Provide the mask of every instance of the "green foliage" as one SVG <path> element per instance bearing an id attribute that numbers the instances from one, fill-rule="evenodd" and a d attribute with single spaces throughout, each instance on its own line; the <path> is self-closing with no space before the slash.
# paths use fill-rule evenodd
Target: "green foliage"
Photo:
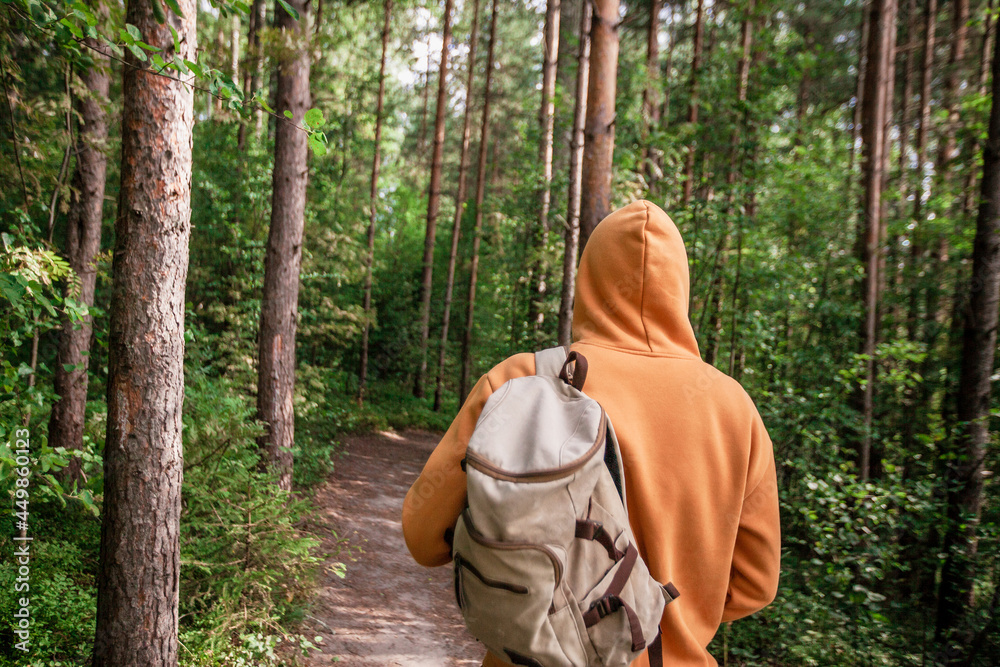
<path id="1" fill-rule="evenodd" d="M 311 593 L 322 558 L 318 555 L 319 539 L 303 532 L 299 522 L 312 511 L 308 502 L 278 489 L 273 475 L 261 469 L 256 439 L 264 430 L 253 419 L 254 411 L 226 380 L 208 377 L 195 371 L 190 373 L 185 392 L 185 484 L 183 498 L 181 612 L 185 650 L 183 665 L 279 665 L 273 649 L 278 642 L 291 640 L 300 645 L 303 638 L 288 636 L 284 625 L 297 614 Z"/>

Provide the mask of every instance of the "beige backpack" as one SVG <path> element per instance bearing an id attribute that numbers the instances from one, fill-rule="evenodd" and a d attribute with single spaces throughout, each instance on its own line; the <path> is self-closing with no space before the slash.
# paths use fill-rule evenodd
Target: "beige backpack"
<path id="1" fill-rule="evenodd" d="M 664 606 L 679 595 L 671 583 L 661 587 L 650 575 L 635 546 L 627 515 L 621 455 L 612 425 L 600 404 L 582 392 L 587 370 L 585 357 L 561 347 L 535 353 L 536 375 L 509 380 L 488 399 L 473 432 L 463 464 L 467 473 L 468 505 L 455 526 L 452 549 L 456 597 L 469 631 L 496 655 L 516 665 L 536 667 L 625 667 L 649 648 L 651 665 L 662 665 L 659 624 Z"/>

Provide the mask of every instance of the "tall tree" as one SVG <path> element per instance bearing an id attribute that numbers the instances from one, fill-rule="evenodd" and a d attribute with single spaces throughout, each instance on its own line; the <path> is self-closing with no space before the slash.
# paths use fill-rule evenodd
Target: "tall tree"
<path id="1" fill-rule="evenodd" d="M 466 315 L 466 322 L 462 345 L 462 361 L 459 390 L 459 405 L 463 404 L 468 394 L 472 363 L 472 342 L 479 261 L 479 255 L 485 194 L 487 157 L 489 144 L 489 121 L 492 83 L 495 58 L 497 11 L 497 0 L 493 0 L 491 13 L 484 94 L 480 131 L 480 140 L 478 156 L 475 224 L 473 233 Z"/>
<path id="2" fill-rule="evenodd" d="M 953 0 L 951 18 L 951 40 L 942 93 L 942 105 L 945 111 L 945 119 L 940 128 L 937 153 L 934 168 L 934 185 L 946 193 L 952 178 L 952 166 L 958 154 L 956 135 L 960 122 L 960 96 L 965 82 L 964 61 L 968 38 L 969 0 Z M 927 286 L 925 294 L 926 324 L 925 342 L 932 349 L 947 317 L 947 304 L 942 303 L 940 286 L 936 284 Z M 932 233 L 931 246 L 931 270 L 937 272 L 947 265 L 949 251 L 948 236 L 942 232 Z"/>
<path id="3" fill-rule="evenodd" d="M 704 0 L 698 0 L 697 5 L 692 51 L 692 62 L 690 78 L 690 95 L 687 121 L 693 128 L 698 123 L 699 109 L 699 81 L 702 57 L 704 36 Z M 694 169 L 696 149 L 692 138 L 688 147 L 685 161 L 682 205 L 685 209 L 691 202 L 694 180 Z"/>
<path id="4" fill-rule="evenodd" d="M 471 132 L 473 88 L 476 56 L 478 42 L 479 0 L 474 0 L 469 52 L 462 140 L 455 211 L 453 222 L 448 270 L 443 311 L 437 374 L 433 407 L 436 412 L 440 409 L 443 387 L 448 336 L 450 325 L 450 318 L 454 287 L 454 281 L 461 230 L 461 224 L 465 208 L 467 189 L 468 160 Z"/>
<path id="5" fill-rule="evenodd" d="M 381 156 L 381 139 L 382 135 L 385 88 L 385 74 L 390 31 L 392 0 L 384 0 L 383 5 L 384 20 L 381 36 L 381 56 L 379 74 L 379 86 L 377 98 L 374 152 L 370 184 L 370 210 L 367 234 L 367 249 L 363 304 L 366 319 L 362 334 L 359 374 L 359 387 L 358 400 L 360 404 L 364 399 L 367 379 L 371 306 L 372 296 L 372 277 L 374 258 L 375 232 L 378 200 L 378 186 Z"/>
<path id="6" fill-rule="evenodd" d="M 108 134 L 106 107 L 110 81 L 108 58 L 102 54 L 97 40 L 88 38 L 91 62 L 80 74 L 83 92 L 76 104 L 79 121 L 76 164 L 67 223 L 66 259 L 80 279 L 79 301 L 90 308 L 94 303 L 96 276 L 95 258 L 100 249 L 107 162 L 106 145 Z M 49 443 L 53 446 L 62 446 L 72 450 L 82 448 L 86 406 L 92 317 L 89 313 L 76 329 L 67 317 L 63 319 L 56 364 L 54 370 L 54 389 L 59 398 L 53 405 L 48 426 Z M 80 460 L 73 457 L 64 473 L 68 480 L 78 480 L 80 472 Z M 107 9 L 101 4 L 97 9 L 99 15 L 107 17 Z"/>
<path id="7" fill-rule="evenodd" d="M 275 132 L 271 221 L 265 255 L 265 265 L 258 344 L 258 382 L 257 405 L 259 418 L 267 424 L 267 433 L 260 437 L 260 445 L 277 471 L 279 488 L 290 489 L 292 480 L 294 429 L 293 397 L 295 373 L 295 339 L 307 179 L 308 137 L 300 128 L 310 101 L 309 79 L 310 71 L 308 16 L 308 0 L 289 0 L 289 5 L 299 13 L 298 21 L 283 6 L 276 7 L 276 25 L 290 45 L 276 61 L 277 108 L 291 113 L 291 122 L 277 121 Z"/>
<path id="8" fill-rule="evenodd" d="M 542 179 L 538 193 L 539 216 L 535 229 L 533 245 L 535 256 L 531 272 L 533 281 L 529 305 L 528 320 L 534 335 L 538 334 L 544 319 L 543 307 L 547 289 L 548 266 L 543 258 L 550 231 L 549 215 L 551 200 L 551 186 L 553 166 L 554 101 L 558 59 L 560 12 L 560 0 L 547 0 L 545 22 L 543 32 L 543 59 L 541 101 L 538 118 L 540 133 L 538 157 L 542 170 Z"/>
<path id="9" fill-rule="evenodd" d="M 920 89 L 920 102 L 914 152 L 915 156 L 916 172 L 914 176 L 915 188 L 912 217 L 913 229 L 910 240 L 910 287 L 908 296 L 907 329 L 909 340 L 916 340 L 917 333 L 919 288 L 916 280 L 923 252 L 922 235 L 923 206 L 925 197 L 929 196 L 925 187 L 926 158 L 931 120 L 931 100 L 938 5 L 937 0 L 927 0 L 925 10 L 923 51 L 922 55 Z M 917 415 L 913 414 L 907 421 L 907 431 L 913 431 Z M 911 401 L 911 405 L 915 406 L 915 402 Z"/>
<path id="10" fill-rule="evenodd" d="M 660 113 L 659 91 L 660 86 L 659 43 L 659 17 L 663 4 L 662 0 L 649 0 L 649 7 L 647 31 L 646 70 L 646 84 L 643 94 L 643 130 L 645 138 L 642 149 L 642 163 L 647 185 L 652 190 L 660 166 L 654 162 L 654 156 L 650 149 L 649 142 L 649 135 L 652 129 L 659 125 Z"/>
<path id="11" fill-rule="evenodd" d="M 420 361 L 415 378 L 413 392 L 414 396 L 420 398 L 424 396 L 429 334 L 430 306 L 433 284 L 433 260 L 435 244 L 437 219 L 440 207 L 441 185 L 445 131 L 448 59 L 451 40 L 451 15 L 453 7 L 453 0 L 445 0 L 442 33 L 442 46 L 440 62 L 430 183 L 429 187 L 421 288 L 420 325 Z"/>
<path id="12" fill-rule="evenodd" d="M 159 76 L 128 52 L 123 77 L 122 153 L 119 200 L 112 271 L 107 398 L 107 429 L 104 453 L 104 490 L 93 667 L 142 667 L 178 664 L 179 528 L 183 461 L 182 456 L 181 417 L 184 394 L 184 351 L 185 291 L 190 230 L 193 109 L 193 90 L 176 79 Z M 152 2 L 129 0 L 125 20 L 140 31 L 144 42 L 159 49 L 165 59 L 196 59 L 196 7 L 193 0 L 177 0 L 182 15 L 169 14 L 164 24 L 157 22 Z"/>
<path id="13" fill-rule="evenodd" d="M 862 291 L 865 315 L 861 334 L 862 344 L 861 352 L 865 357 L 864 384 L 859 396 L 862 416 L 862 428 L 858 440 L 858 471 L 863 480 L 870 475 L 875 368 L 874 356 L 878 330 L 880 287 L 879 271 L 881 250 L 883 206 L 882 202 L 883 176 L 886 163 L 885 146 L 885 134 L 889 100 L 891 60 L 894 56 L 893 49 L 896 13 L 896 0 L 873 0 L 870 7 L 870 24 L 862 118 L 863 175 L 864 193 L 863 207 L 864 235 L 859 246 L 864 273 Z"/>
<path id="14" fill-rule="evenodd" d="M 727 185 L 725 214 L 723 221 L 725 227 L 716 251 L 713 282 L 707 307 L 710 314 L 708 330 L 709 340 L 705 355 L 706 363 L 714 365 L 716 361 L 722 336 L 722 316 L 721 308 L 723 293 L 723 280 L 731 236 L 730 221 L 736 213 L 735 203 L 739 170 L 738 166 L 742 131 L 745 117 L 745 107 L 748 96 L 750 61 L 753 38 L 753 17 L 755 6 L 755 0 L 747 0 L 741 27 L 741 54 L 737 68 L 737 92 L 729 161 L 726 178 Z"/>
<path id="15" fill-rule="evenodd" d="M 570 345 L 572 338 L 572 320 L 576 269 L 580 236 L 580 220 L 583 160 L 587 98 L 589 83 L 590 41 L 589 29 L 592 9 L 590 2 L 584 1 L 580 15 L 580 38 L 577 57 L 577 72 L 569 169 L 567 220 L 564 238 L 563 274 L 561 292 L 558 328 L 558 345 Z"/>
<path id="16" fill-rule="evenodd" d="M 266 14 L 267 6 L 264 0 L 253 0 L 248 21 L 248 43 L 246 63 L 243 74 L 243 89 L 249 98 L 260 90 L 262 78 L 262 56 L 260 35 L 266 23 Z M 247 123 L 241 123 L 238 132 L 237 147 L 242 151 L 245 145 L 248 127 Z M 255 131 L 259 135 L 263 126 L 263 110 L 258 107 L 255 111 Z"/>
<path id="17" fill-rule="evenodd" d="M 871 13 L 863 5 L 862 10 L 862 20 L 859 35 L 856 84 L 855 95 L 855 102 L 853 110 L 851 143 L 849 153 L 848 170 L 852 182 L 854 169 L 856 150 L 861 139 L 862 113 L 864 101 L 866 75 L 868 64 L 868 49 Z"/>
<path id="18" fill-rule="evenodd" d="M 972 604 L 979 522 L 982 508 L 985 461 L 990 436 L 991 378 L 993 374 L 997 341 L 998 309 L 1000 302 L 1000 40 L 997 40 L 992 61 L 992 101 L 987 140 L 983 153 L 984 159 L 969 291 L 970 299 L 965 316 L 958 398 L 958 431 L 955 436 L 954 452 L 957 456 L 949 471 L 948 519 L 943 552 L 947 554 L 940 582 L 937 621 L 938 638 L 952 640 L 951 634 Z"/>
<path id="19" fill-rule="evenodd" d="M 619 44 L 619 0 L 594 0 L 590 33 L 591 41 L 590 74 L 588 83 L 587 110 L 585 128 L 585 144 L 582 162 L 582 176 L 579 253 L 582 252 L 594 228 L 610 211 L 610 203 L 615 130 L 615 105 Z"/>

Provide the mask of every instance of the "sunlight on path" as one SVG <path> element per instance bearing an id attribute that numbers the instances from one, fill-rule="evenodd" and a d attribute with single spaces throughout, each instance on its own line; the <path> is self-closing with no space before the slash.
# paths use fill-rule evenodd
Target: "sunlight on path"
<path id="1" fill-rule="evenodd" d="M 316 495 L 316 506 L 324 509 L 325 516 L 316 518 L 336 526 L 346 548 L 340 554 L 348 569 L 343 580 L 330 571 L 325 572 L 319 597 L 308 618 L 309 634 L 323 637 L 322 653 L 314 653 L 307 663 L 312 667 L 332 665 L 432 667 L 479 666 L 485 651 L 465 630 L 452 593 L 451 570 L 447 567 L 430 569 L 417 565 L 407 552 L 399 525 L 403 497 L 437 441 L 437 436 L 421 432 L 385 433 L 349 437 L 345 443 L 346 455 L 337 461 L 335 472 Z M 331 548 L 335 539 L 331 536 L 327 544 Z"/>

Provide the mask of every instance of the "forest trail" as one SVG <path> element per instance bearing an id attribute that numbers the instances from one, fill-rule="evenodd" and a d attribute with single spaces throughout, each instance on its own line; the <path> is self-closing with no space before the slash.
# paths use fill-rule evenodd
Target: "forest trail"
<path id="1" fill-rule="evenodd" d="M 479 666 L 486 650 L 467 633 L 454 600 L 450 567 L 427 569 L 414 562 L 406 549 L 401 530 L 400 520 L 403 498 L 438 440 L 438 435 L 408 430 L 402 434 L 387 432 L 346 437 L 343 457 L 336 462 L 334 474 L 316 491 L 315 504 L 324 511 L 318 522 L 335 528 L 336 536 L 326 531 L 325 545 L 329 553 L 337 554 L 337 539 L 342 540 L 340 555 L 330 559 L 324 572 L 318 599 L 306 620 L 306 635 L 322 637 L 321 652 L 313 652 L 307 663 L 311 667 L 338 665 L 365 667 L 381 666 L 432 667 Z M 346 564 L 346 577 L 341 579 L 330 568 L 338 559 Z"/>

